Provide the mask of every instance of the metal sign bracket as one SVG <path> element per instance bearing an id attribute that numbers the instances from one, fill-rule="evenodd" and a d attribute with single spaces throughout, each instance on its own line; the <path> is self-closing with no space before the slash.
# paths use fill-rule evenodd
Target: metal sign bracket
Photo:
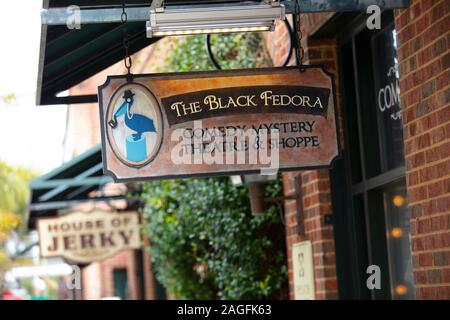
<path id="1" fill-rule="evenodd" d="M 285 10 L 286 14 L 296 14 L 299 10 L 303 13 L 324 12 L 332 12 L 365 11 L 369 5 L 377 5 L 383 9 L 388 9 L 405 8 L 409 6 L 410 0 L 361 0 L 347 1 L 325 0 L 282 0 L 278 2 L 285 6 Z M 113 23 L 120 23 L 120 17 L 122 10 L 120 6 L 101 8 L 96 7 L 92 8 L 80 8 L 80 24 Z M 43 9 L 41 13 L 41 23 L 47 25 L 66 25 L 73 14 L 73 12 L 64 7 Z M 154 0 L 150 6 L 133 6 L 127 7 L 128 22 L 143 22 L 150 20 L 150 9 L 154 6 L 156 10 L 164 10 L 164 0 Z M 192 3 L 181 6 L 172 6 L 188 11 L 192 9 Z M 221 6 L 231 5 L 234 3 L 222 3 Z M 217 4 L 210 4 L 210 6 L 217 6 Z"/>

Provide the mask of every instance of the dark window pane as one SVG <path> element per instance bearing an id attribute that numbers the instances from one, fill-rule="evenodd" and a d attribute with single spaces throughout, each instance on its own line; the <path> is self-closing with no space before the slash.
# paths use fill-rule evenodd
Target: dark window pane
<path id="1" fill-rule="evenodd" d="M 352 48 L 351 42 L 342 47 L 343 75 L 343 83 L 344 93 L 346 122 L 348 147 L 346 148 L 349 153 L 351 168 L 352 183 L 356 183 L 362 181 L 361 163 L 360 154 L 360 146 L 357 115 L 357 111 L 355 95 L 354 74 Z"/>
<path id="2" fill-rule="evenodd" d="M 360 274 L 366 276 L 367 267 L 369 266 L 368 246 L 367 239 L 367 235 L 366 231 L 368 226 L 366 220 L 364 206 L 363 195 L 358 195 L 353 197 L 354 222 L 355 228 L 354 240 L 356 245 L 356 251 L 358 254 L 359 262 L 358 264 L 360 269 L 358 270 Z M 365 299 L 370 299 L 371 294 L 364 280 L 359 283 L 360 298 Z"/>
<path id="3" fill-rule="evenodd" d="M 361 121 L 361 127 L 363 143 L 363 148 L 365 175 L 365 179 L 373 177 L 381 173 L 381 160 L 378 136 L 378 123 L 377 119 L 373 81 L 372 64 L 372 54 L 370 45 L 370 41 L 372 34 L 369 30 L 365 30 L 356 37 L 356 55 L 358 72 L 359 102 L 360 109 L 358 110 Z"/>
<path id="4" fill-rule="evenodd" d="M 375 91 L 376 95 L 376 104 L 377 116 L 379 120 L 379 127 L 381 150 L 382 154 L 383 172 L 404 165 L 403 127 L 402 123 L 401 112 L 400 93 L 398 67 L 398 62 L 396 52 L 396 43 L 394 27 L 392 23 L 391 25 L 375 35 L 372 40 L 372 45 L 374 54 L 373 58 Z"/>
<path id="5" fill-rule="evenodd" d="M 387 11 L 382 14 L 383 30 L 371 30 L 362 27 L 359 32 L 341 38 L 348 43 L 341 43 L 341 56 L 342 74 L 341 83 L 343 96 L 346 128 L 346 154 L 347 168 L 351 168 L 352 210 L 352 218 L 350 222 L 354 228 L 351 235 L 356 246 L 353 251 L 358 259 L 359 272 L 364 273 L 369 264 L 379 266 L 381 273 L 381 289 L 372 291 L 364 287 L 355 287 L 361 297 L 370 296 L 375 299 L 409 299 L 414 297 L 414 290 L 410 241 L 409 215 L 406 203 L 406 186 L 404 177 L 399 170 L 391 170 L 404 166 L 403 129 L 401 115 L 401 106 L 399 98 L 399 77 L 397 68 L 396 43 L 392 11 Z"/>
<path id="6" fill-rule="evenodd" d="M 367 193 L 368 201 L 368 217 L 370 228 L 370 248 L 372 260 L 371 263 L 379 267 L 381 274 L 381 290 L 374 290 L 374 295 L 376 299 L 391 299 L 390 280 L 391 275 L 390 273 L 387 248 L 386 229 L 385 218 L 383 212 L 383 200 L 382 195 L 379 190 L 372 190 Z"/>
<path id="7" fill-rule="evenodd" d="M 387 235 L 387 239 L 389 259 L 389 264 L 391 279 L 391 285 L 392 297 L 395 299 L 414 299 L 414 292 L 412 270 L 412 263 L 410 237 L 410 215 L 407 206 L 406 190 L 405 181 L 386 187 L 383 191 L 383 196 Z"/>
<path id="8" fill-rule="evenodd" d="M 128 287 L 127 274 L 127 270 L 125 269 L 115 269 L 113 270 L 114 290 L 114 295 L 119 298 L 125 301 L 128 297 L 127 291 Z"/>

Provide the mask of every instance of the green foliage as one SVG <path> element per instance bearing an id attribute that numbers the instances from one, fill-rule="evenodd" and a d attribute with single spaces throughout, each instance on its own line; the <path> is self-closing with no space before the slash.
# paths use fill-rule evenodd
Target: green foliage
<path id="1" fill-rule="evenodd" d="M 35 173 L 26 168 L 20 167 L 15 168 L 3 161 L 0 161 L 0 211 L 7 213 L 12 213 L 22 215 L 25 213 L 26 207 L 28 201 L 29 191 L 28 183 L 35 175 Z"/>
<path id="2" fill-rule="evenodd" d="M 10 260 L 4 248 L 4 242 L 13 230 L 17 229 L 26 211 L 26 207 L 28 202 L 29 192 L 28 182 L 34 177 L 34 173 L 26 168 L 19 167 L 15 168 L 3 161 L 0 161 L 0 296 L 2 295 L 4 276 L 4 274 L 10 266 Z"/>
<path id="3" fill-rule="evenodd" d="M 4 95 L 0 96 L 0 100 L 3 104 L 7 106 L 12 105 L 17 102 L 17 97 L 15 93 L 11 93 Z"/>
<path id="4" fill-rule="evenodd" d="M 211 41 L 212 51 L 222 69 L 250 68 L 265 67 L 273 65 L 265 47 L 261 34 L 257 33 L 232 33 L 230 34 L 217 34 L 211 36 Z M 216 70 L 208 55 L 206 45 L 205 35 L 192 35 L 194 36 L 178 37 L 174 37 L 175 47 L 166 58 L 166 64 L 161 69 L 161 71 L 168 72 L 184 72 L 193 71 Z"/>
<path id="5" fill-rule="evenodd" d="M 209 178 L 207 179 L 193 179 L 157 181 L 144 184 L 141 198 L 146 205 L 143 211 L 147 221 L 145 230 L 150 240 L 151 255 L 156 276 L 171 294 L 180 299 L 244 299 L 285 298 L 287 273 L 285 259 L 284 227 L 281 223 L 277 207 L 270 207 L 265 214 L 255 217 L 251 215 L 247 187 L 235 188 L 228 178 Z M 266 49 L 261 35 L 257 33 L 216 34 L 211 37 L 212 50 L 222 69 L 251 68 L 271 66 L 271 61 Z M 211 70 L 215 69 L 207 53 L 205 35 L 177 37 L 172 39 L 173 48 L 167 56 L 165 65 L 159 69 L 164 72 L 181 72 Z M 278 181 L 266 187 L 267 196 L 271 197 L 280 195 L 281 187 Z"/>
<path id="6" fill-rule="evenodd" d="M 147 221 L 146 231 L 150 241 L 151 255 L 158 279 L 175 297 L 183 299 L 244 299 L 281 298 L 281 292 L 286 280 L 286 272 L 284 250 L 284 241 L 276 241 L 268 236 L 269 233 L 280 235 L 279 240 L 284 238 L 283 228 L 277 208 L 271 206 L 265 214 L 258 216 L 251 216 L 247 187 L 234 187 L 228 178 L 208 178 L 203 179 L 168 180 L 144 183 L 141 198 L 146 204 L 144 212 Z M 278 182 L 267 188 L 267 192 L 277 195 L 282 191 Z"/>

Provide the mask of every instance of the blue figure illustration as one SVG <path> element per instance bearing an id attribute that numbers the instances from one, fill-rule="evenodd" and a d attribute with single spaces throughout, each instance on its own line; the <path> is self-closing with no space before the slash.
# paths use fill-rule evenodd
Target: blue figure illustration
<path id="1" fill-rule="evenodd" d="M 134 93 L 130 90 L 125 90 L 123 97 L 124 101 L 114 114 L 112 119 L 108 123 L 114 130 L 117 126 L 117 117 L 124 116 L 125 118 L 125 126 L 136 132 L 126 137 L 126 156 L 129 161 L 139 162 L 145 160 L 147 156 L 147 147 L 146 138 L 142 133 L 149 132 L 156 132 L 153 120 L 140 114 L 132 113 L 131 108 L 134 102 Z"/>

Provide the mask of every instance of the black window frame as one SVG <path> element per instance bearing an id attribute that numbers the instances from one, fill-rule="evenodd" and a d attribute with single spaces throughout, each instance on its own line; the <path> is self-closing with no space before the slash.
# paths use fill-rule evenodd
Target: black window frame
<path id="1" fill-rule="evenodd" d="M 394 24 L 393 11 L 383 11 L 381 18 L 381 30 L 368 30 L 366 26 L 367 15 L 363 13 L 356 16 L 340 29 L 336 36 L 338 47 L 338 53 L 340 76 L 339 83 L 342 100 L 344 119 L 344 133 L 345 145 L 341 159 L 336 162 L 330 173 L 334 219 L 333 219 L 335 239 L 339 297 L 343 299 L 391 299 L 391 287 L 389 275 L 389 265 L 387 248 L 386 229 L 383 213 L 375 217 L 370 211 L 379 210 L 383 212 L 383 208 L 374 208 L 378 202 L 374 198 L 381 187 L 397 183 L 405 183 L 405 165 L 387 171 L 383 148 L 380 142 L 374 149 L 378 163 L 372 169 L 377 174 L 368 174 L 363 131 L 364 131 L 361 114 L 363 106 L 372 108 L 376 112 L 373 94 L 375 90 L 374 81 L 371 77 L 374 62 L 370 51 L 371 45 L 365 48 L 367 56 L 357 54 L 356 40 L 366 34 L 369 42 L 375 32 L 380 32 Z M 379 265 L 382 271 L 382 281 L 380 290 L 368 290 L 366 284 L 368 276 L 365 269 L 372 264 Z M 357 124 L 356 131 L 359 135 L 356 137 L 350 133 L 347 112 L 353 107 L 345 104 L 349 101 L 354 104 Z M 346 72 L 348 78 L 348 56 L 344 52 L 350 50 L 349 45 L 351 49 L 352 76 L 354 85 L 346 81 L 344 76 Z M 362 73 L 366 73 L 368 77 L 365 81 L 367 95 L 361 97 L 361 90 L 358 86 L 361 81 L 358 76 Z M 375 112 L 376 138 L 380 137 L 380 126 L 376 124 L 380 119 L 380 114 Z M 362 56 L 367 61 L 356 61 L 358 56 Z M 350 142 L 354 145 L 356 140 L 357 146 L 349 149 Z M 350 153 L 357 151 L 356 156 Z M 360 215 L 361 207 L 364 214 Z"/>

